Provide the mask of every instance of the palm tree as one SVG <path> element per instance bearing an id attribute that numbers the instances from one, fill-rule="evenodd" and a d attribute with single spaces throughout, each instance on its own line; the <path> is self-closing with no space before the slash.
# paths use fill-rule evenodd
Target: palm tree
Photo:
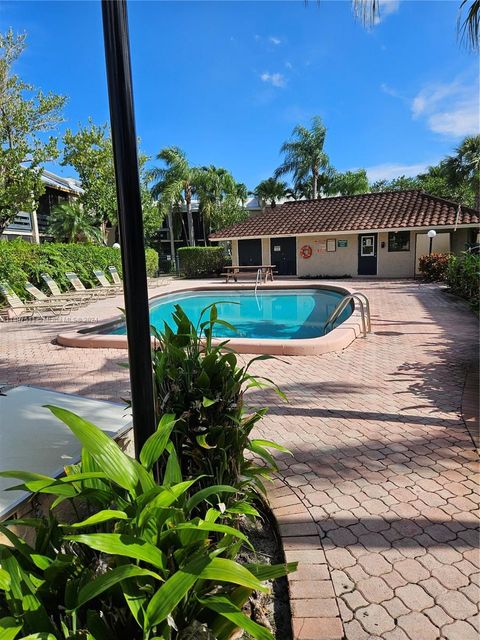
<path id="1" fill-rule="evenodd" d="M 263 209 L 267 201 L 272 209 L 276 207 L 276 202 L 287 195 L 287 184 L 272 177 L 262 181 L 258 184 L 253 193 L 260 201 Z"/>
<path id="2" fill-rule="evenodd" d="M 187 240 L 190 246 L 195 246 L 195 238 L 191 203 L 194 192 L 198 169 L 190 165 L 185 153 L 177 147 L 173 146 L 162 149 L 157 156 L 157 160 L 162 160 L 166 166 L 153 169 L 150 173 L 150 178 L 156 181 L 151 189 L 152 195 L 160 200 L 160 205 L 166 212 L 171 211 L 173 207 L 185 204 L 187 212 L 187 221 L 188 229 Z"/>
<path id="3" fill-rule="evenodd" d="M 229 171 L 223 168 L 212 165 L 199 168 L 195 177 L 195 185 L 196 191 L 199 201 L 199 209 L 202 215 L 203 220 L 205 244 L 209 233 L 221 217 L 222 209 L 224 203 L 227 198 L 238 200 L 238 185 Z"/>
<path id="4" fill-rule="evenodd" d="M 461 0 L 458 11 L 457 30 L 458 37 L 470 48 L 475 51 L 479 49 L 480 21 L 480 0 Z M 381 0 L 352 0 L 352 3 L 355 15 L 361 19 L 365 25 L 372 25 L 380 15 L 380 10 Z"/>
<path id="5" fill-rule="evenodd" d="M 455 155 L 447 157 L 440 165 L 450 186 L 455 187 L 467 184 L 473 191 L 475 199 L 475 207 L 480 210 L 480 135 L 466 137 L 457 149 Z"/>
<path id="6" fill-rule="evenodd" d="M 52 235 L 56 241 L 69 243 L 78 242 L 89 242 L 102 243 L 102 234 L 96 222 L 78 201 L 59 205 L 54 208 L 50 216 L 48 228 L 48 233 Z"/>
<path id="7" fill-rule="evenodd" d="M 329 160 L 323 149 L 326 135 L 326 130 L 319 116 L 314 116 L 310 129 L 298 124 L 293 130 L 291 140 L 284 143 L 280 151 L 285 157 L 282 165 L 274 173 L 275 178 L 289 173 L 293 174 L 294 183 L 302 183 L 311 175 L 313 200 L 318 198 L 318 184 L 320 171 L 329 168 Z"/>

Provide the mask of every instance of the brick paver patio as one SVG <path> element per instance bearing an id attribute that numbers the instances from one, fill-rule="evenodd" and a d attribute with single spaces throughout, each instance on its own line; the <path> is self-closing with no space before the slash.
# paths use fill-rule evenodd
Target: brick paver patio
<path id="1" fill-rule="evenodd" d="M 268 390 L 251 392 L 250 403 L 271 406 L 260 430 L 263 435 L 289 446 L 294 456 L 281 458 L 281 476 L 270 496 L 279 523 L 287 557 L 301 560 L 299 575 L 291 583 L 294 632 L 298 640 L 328 638 L 404 640 L 473 640 L 478 638 L 479 563 L 478 536 L 479 509 L 478 458 L 461 413 L 466 370 L 477 357 L 477 321 L 464 304 L 444 294 L 438 287 L 409 281 L 355 281 L 356 288 L 367 293 L 372 303 L 374 332 L 368 339 L 358 339 L 344 352 L 255 363 L 254 372 L 272 377 L 290 398 L 288 405 Z M 119 400 L 129 394 L 127 372 L 119 366 L 126 354 L 113 350 L 88 350 L 63 348 L 51 343 L 59 329 L 58 323 L 0 324 L 0 382 L 33 384 L 103 399 Z M 122 302 L 118 299 L 93 304 L 75 315 L 106 319 Z M 186 281 L 168 284 L 169 289 L 189 286 Z"/>

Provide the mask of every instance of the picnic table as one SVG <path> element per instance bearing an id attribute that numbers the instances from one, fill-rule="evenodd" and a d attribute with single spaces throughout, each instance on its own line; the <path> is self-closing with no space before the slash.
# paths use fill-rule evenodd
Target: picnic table
<path id="1" fill-rule="evenodd" d="M 228 283 L 232 278 L 234 282 L 237 282 L 238 275 L 242 273 L 257 273 L 260 269 L 262 277 L 265 283 L 269 279 L 273 282 L 273 275 L 276 265 L 232 265 L 225 267 L 225 272 L 220 274 L 226 278 L 225 282 Z"/>

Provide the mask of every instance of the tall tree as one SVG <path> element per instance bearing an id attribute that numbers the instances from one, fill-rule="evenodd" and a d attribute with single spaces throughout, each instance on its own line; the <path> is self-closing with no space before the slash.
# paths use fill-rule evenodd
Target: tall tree
<path id="1" fill-rule="evenodd" d="M 199 168 L 195 177 L 195 188 L 199 203 L 199 210 L 202 216 L 204 229 L 204 240 L 206 245 L 208 236 L 213 227 L 218 229 L 225 217 L 225 210 L 230 208 L 234 205 L 238 206 L 238 186 L 230 172 L 223 168 L 219 168 L 211 165 Z"/>
<path id="2" fill-rule="evenodd" d="M 151 190 L 153 196 L 159 199 L 161 208 L 166 212 L 181 204 L 185 204 L 187 212 L 188 236 L 188 241 L 191 246 L 195 246 L 195 238 L 192 211 L 192 200 L 195 190 L 195 186 L 198 175 L 198 169 L 190 165 L 185 153 L 176 146 L 163 148 L 156 157 L 166 166 L 155 168 L 150 172 L 150 176 L 154 183 Z"/>
<path id="3" fill-rule="evenodd" d="M 54 237 L 56 241 L 69 243 L 78 242 L 91 242 L 100 243 L 102 240 L 102 234 L 95 220 L 88 211 L 84 208 L 80 202 L 76 201 L 70 203 L 66 203 L 56 206 L 50 215 L 48 231 Z"/>
<path id="4" fill-rule="evenodd" d="M 330 195 L 354 195 L 369 192 L 369 184 L 367 174 L 364 168 L 356 171 L 335 172 L 331 178 L 326 188 L 326 193 Z"/>
<path id="5" fill-rule="evenodd" d="M 272 177 L 260 182 L 252 193 L 260 200 L 263 209 L 266 206 L 267 202 L 272 209 L 276 207 L 277 201 L 283 198 L 287 195 L 287 183 L 279 181 L 276 178 Z"/>
<path id="6" fill-rule="evenodd" d="M 312 184 L 312 195 L 314 200 L 318 198 L 318 183 L 320 171 L 328 169 L 329 165 L 328 157 L 323 149 L 325 141 L 326 130 L 319 116 L 315 116 L 312 120 L 310 129 L 298 124 L 293 130 L 291 139 L 283 144 L 280 151 L 284 156 L 284 162 L 274 172 L 275 179 L 286 174 L 292 174 L 294 183 L 303 183 L 310 175 Z"/>
<path id="7" fill-rule="evenodd" d="M 463 185 L 468 185 L 471 189 L 474 195 L 475 208 L 480 210 L 480 135 L 466 137 L 457 149 L 455 155 L 447 157 L 440 165 L 440 169 L 443 170 L 448 184 L 452 187 L 457 187 Z"/>
<path id="8" fill-rule="evenodd" d="M 61 114 L 66 98 L 52 93 L 44 93 L 21 79 L 13 70 L 13 66 L 26 48 L 26 34 L 15 34 L 11 28 L 6 34 L 0 34 L 0 218 L 0 235 L 20 211 L 31 212 L 35 210 L 40 196 L 45 189 L 41 179 L 42 163 L 58 156 L 57 139 L 51 136 L 45 139 L 44 133 L 53 131 L 63 119 Z"/>

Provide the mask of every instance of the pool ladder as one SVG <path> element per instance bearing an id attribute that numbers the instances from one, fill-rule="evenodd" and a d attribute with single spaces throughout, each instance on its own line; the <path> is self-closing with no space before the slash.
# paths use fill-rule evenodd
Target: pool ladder
<path id="1" fill-rule="evenodd" d="M 255 290 L 255 294 L 256 296 L 258 286 L 261 282 L 263 278 L 263 273 L 262 269 L 258 269 L 257 271 L 256 278 Z"/>
<path id="2" fill-rule="evenodd" d="M 337 305 L 325 323 L 324 333 L 327 333 L 327 329 L 330 324 L 333 329 L 333 325 L 340 315 L 346 308 L 348 304 L 358 302 L 360 308 L 362 324 L 362 329 L 363 337 L 366 337 L 371 331 L 371 320 L 369 300 L 365 294 L 361 292 L 353 292 L 343 298 Z"/>

